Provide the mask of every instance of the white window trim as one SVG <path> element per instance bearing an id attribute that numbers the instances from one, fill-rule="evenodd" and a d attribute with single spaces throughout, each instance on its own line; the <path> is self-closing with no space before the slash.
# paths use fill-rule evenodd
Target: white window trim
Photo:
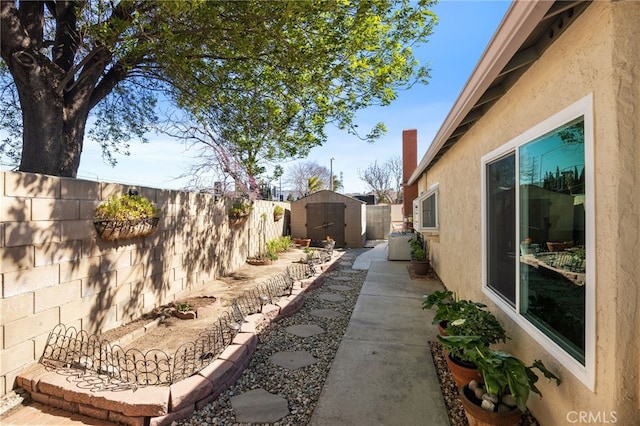
<path id="1" fill-rule="evenodd" d="M 594 150 L 593 95 L 588 95 L 481 158 L 482 236 L 482 291 L 519 326 L 550 353 L 561 364 L 592 391 L 595 391 L 596 343 L 596 311 L 595 307 L 596 267 L 595 211 Z M 486 165 L 512 152 L 516 152 L 516 170 L 520 170 L 517 148 L 581 116 L 584 116 L 584 127 L 585 187 L 587 196 L 585 201 L 586 253 L 585 312 L 585 366 L 580 363 L 561 347 L 528 321 L 519 313 L 520 299 L 520 285 L 516 284 L 516 309 L 509 304 L 487 285 L 486 189 Z M 520 241 L 519 226 L 516 226 L 516 241 Z M 516 202 L 516 217 L 520 217 L 519 206 Z M 516 199 L 519 200 L 519 185 L 516 185 Z M 517 264 L 516 277 L 520 276 L 519 265 Z"/>
<path id="2" fill-rule="evenodd" d="M 439 231 L 439 183 L 435 183 L 428 188 L 426 192 L 422 194 L 415 200 L 414 205 L 414 227 L 418 226 L 417 230 L 423 232 L 430 232 L 434 233 Z M 422 227 L 422 202 L 431 196 L 431 195 L 435 195 L 435 227 Z"/>

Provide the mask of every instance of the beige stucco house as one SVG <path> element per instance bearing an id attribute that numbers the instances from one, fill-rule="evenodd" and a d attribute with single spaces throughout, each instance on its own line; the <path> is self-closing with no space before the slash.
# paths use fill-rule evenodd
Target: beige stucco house
<path id="1" fill-rule="evenodd" d="M 638 340 L 640 290 L 640 24 L 640 3 L 632 1 L 568 2 L 552 1 L 519 1 L 512 4 L 461 93 L 407 184 L 418 184 L 418 197 L 414 201 L 414 226 L 425 235 L 429 245 L 431 261 L 446 287 L 464 298 L 482 301 L 502 320 L 512 338 L 504 347 L 528 363 L 540 359 L 564 380 L 560 387 L 541 379 L 542 399 L 534 394 L 527 404 L 542 425 L 587 424 L 637 424 L 640 417 L 640 344 Z"/>

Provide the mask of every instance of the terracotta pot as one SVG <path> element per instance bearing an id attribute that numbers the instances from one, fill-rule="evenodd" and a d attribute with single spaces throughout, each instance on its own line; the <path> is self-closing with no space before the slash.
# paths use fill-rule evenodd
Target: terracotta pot
<path id="1" fill-rule="evenodd" d="M 517 408 L 515 408 L 510 411 L 502 412 L 489 412 L 483 409 L 473 401 L 478 401 L 466 385 L 460 389 L 460 400 L 464 408 L 467 419 L 470 426 L 517 426 L 521 420 L 522 412 Z"/>
<path id="2" fill-rule="evenodd" d="M 440 336 L 447 336 L 448 334 L 445 330 L 448 324 L 448 320 L 443 320 L 438 323 L 437 328 Z"/>
<path id="3" fill-rule="evenodd" d="M 429 267 L 429 261 L 411 261 L 411 263 L 413 267 L 414 273 L 417 275 L 425 275 L 428 273 Z"/>
<path id="4" fill-rule="evenodd" d="M 450 353 L 446 358 L 446 361 L 450 371 L 453 379 L 456 383 L 459 389 L 464 386 L 472 380 L 475 380 L 481 382 L 482 378 L 478 371 L 477 367 L 474 366 L 472 367 L 473 364 L 460 361 L 451 357 Z"/>
<path id="5" fill-rule="evenodd" d="M 301 246 L 302 247 L 309 247 L 310 243 L 311 243 L 311 239 L 296 239 L 295 238 L 294 243 Z"/>

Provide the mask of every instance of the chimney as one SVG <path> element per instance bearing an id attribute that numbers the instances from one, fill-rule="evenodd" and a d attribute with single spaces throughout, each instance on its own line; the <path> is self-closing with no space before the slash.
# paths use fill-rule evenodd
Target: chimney
<path id="1" fill-rule="evenodd" d="M 405 217 L 413 215 L 413 201 L 418 195 L 418 188 L 417 183 L 407 186 L 406 184 L 417 167 L 417 129 L 410 129 L 408 130 L 403 130 L 402 139 L 403 147 L 402 145 L 403 179 L 403 216 Z"/>

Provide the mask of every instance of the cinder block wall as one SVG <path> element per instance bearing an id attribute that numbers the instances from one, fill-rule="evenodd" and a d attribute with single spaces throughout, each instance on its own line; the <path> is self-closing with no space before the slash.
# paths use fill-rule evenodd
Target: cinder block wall
<path id="1" fill-rule="evenodd" d="M 105 331 L 134 319 L 158 306 L 183 297 L 199 287 L 242 266 L 247 257 L 258 253 L 259 237 L 264 232 L 265 241 L 285 234 L 289 214 L 276 223 L 273 219 L 273 208 L 277 203 L 289 210 L 289 204 L 256 200 L 250 219 L 243 225 L 229 226 L 228 215 L 231 199 L 216 200 L 213 195 L 147 188 L 137 188 L 141 194 L 153 201 L 163 211 L 158 228 L 151 236 L 116 242 L 105 241 L 97 237 L 92 220 L 95 207 L 111 195 L 127 193 L 130 186 L 15 172 L 1 172 L 0 177 L 0 263 L 1 296 L 0 304 L 0 396 L 12 390 L 16 375 L 39 359 L 49 332 L 59 322 L 91 333 Z"/>

